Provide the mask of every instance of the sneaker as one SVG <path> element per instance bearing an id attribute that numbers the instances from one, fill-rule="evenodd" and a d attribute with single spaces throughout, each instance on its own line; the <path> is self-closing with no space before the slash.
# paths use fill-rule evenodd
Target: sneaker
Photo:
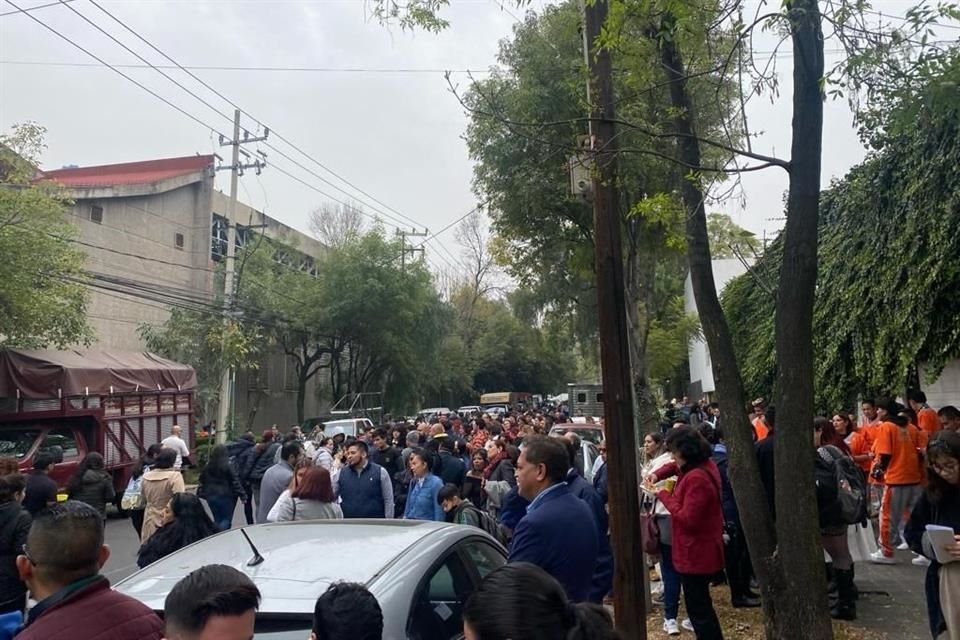
<path id="1" fill-rule="evenodd" d="M 898 550 L 908 550 L 909 546 L 907 542 L 903 540 L 897 547 Z"/>
<path id="2" fill-rule="evenodd" d="M 687 630 L 692 632 L 694 631 L 694 627 L 690 619 L 686 618 L 684 619 L 683 619 L 680 626 L 685 630 Z"/>
<path id="3" fill-rule="evenodd" d="M 882 549 L 878 549 L 878 550 L 870 554 L 869 557 L 870 562 L 878 564 L 886 564 L 891 565 L 896 564 L 896 559 L 892 556 L 885 556 Z"/>
<path id="4" fill-rule="evenodd" d="M 926 567 L 930 565 L 931 561 L 927 558 L 921 555 L 914 555 L 911 561 L 912 565 Z"/>
<path id="5" fill-rule="evenodd" d="M 676 619 L 668 619 L 664 621 L 663 628 L 664 632 L 668 635 L 680 635 L 681 632 Z"/>

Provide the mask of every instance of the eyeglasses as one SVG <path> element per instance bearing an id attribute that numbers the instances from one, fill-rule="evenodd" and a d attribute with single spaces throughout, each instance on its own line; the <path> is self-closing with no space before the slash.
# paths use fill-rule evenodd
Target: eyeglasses
<path id="1" fill-rule="evenodd" d="M 26 557 L 32 566 L 37 566 L 38 564 L 32 557 L 30 554 L 26 543 L 24 543 L 21 549 L 23 557 Z"/>

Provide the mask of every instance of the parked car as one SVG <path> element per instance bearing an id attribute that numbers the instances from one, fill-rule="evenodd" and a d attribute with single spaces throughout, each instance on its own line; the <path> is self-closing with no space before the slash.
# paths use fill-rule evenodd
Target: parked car
<path id="1" fill-rule="evenodd" d="M 351 418 L 323 422 L 323 433 L 327 436 L 332 436 L 334 433 L 334 429 L 338 428 L 342 429 L 346 437 L 356 437 L 360 434 L 368 430 L 376 427 L 371 420 L 364 418 Z"/>
<path id="2" fill-rule="evenodd" d="M 420 419 L 430 420 L 441 415 L 447 415 L 451 413 L 450 409 L 446 407 L 436 407 L 432 408 L 421 409 L 417 414 L 417 418 Z"/>
<path id="3" fill-rule="evenodd" d="M 471 405 L 461 407 L 456 411 L 461 418 L 466 419 L 472 417 L 476 413 L 482 413 L 481 406 Z"/>
<path id="4" fill-rule="evenodd" d="M 462 637 L 462 615 L 464 604 L 484 576 L 505 563 L 506 553 L 501 545 L 479 528 L 435 522 L 398 520 L 345 520 L 337 521 L 301 521 L 255 525 L 226 531 L 198 542 L 168 556 L 117 583 L 114 588 L 161 612 L 168 592 L 182 577 L 203 564 L 224 563 L 246 573 L 259 587 L 262 597 L 255 628 L 256 640 L 302 640 L 309 638 L 315 601 L 332 583 L 342 580 L 363 583 L 379 601 L 384 617 L 383 640 L 453 640 Z M 263 560 L 251 565 L 258 556 Z"/>
<path id="5" fill-rule="evenodd" d="M 604 441 L 605 437 L 603 428 L 600 424 L 583 423 L 578 422 L 574 423 L 554 424 L 548 435 L 562 435 L 570 431 L 574 432 L 583 440 L 588 441 L 594 444 L 599 444 Z"/>

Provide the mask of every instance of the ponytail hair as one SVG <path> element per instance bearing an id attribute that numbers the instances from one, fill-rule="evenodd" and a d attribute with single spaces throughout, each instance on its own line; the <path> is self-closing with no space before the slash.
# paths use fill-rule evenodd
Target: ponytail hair
<path id="1" fill-rule="evenodd" d="M 512 563 L 503 566 L 490 573 L 468 600 L 464 609 L 464 619 L 482 640 L 620 640 L 620 636 L 614 631 L 611 617 L 603 607 L 593 604 L 575 604 L 570 602 L 558 581 L 537 566 L 527 563 Z"/>

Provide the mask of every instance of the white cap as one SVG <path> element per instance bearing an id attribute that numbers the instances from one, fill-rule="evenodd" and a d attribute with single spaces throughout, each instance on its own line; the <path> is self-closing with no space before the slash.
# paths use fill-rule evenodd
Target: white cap
<path id="1" fill-rule="evenodd" d="M 332 431 L 332 436 L 343 435 L 345 435 L 345 432 L 343 428 L 339 426 L 336 426 Z"/>

